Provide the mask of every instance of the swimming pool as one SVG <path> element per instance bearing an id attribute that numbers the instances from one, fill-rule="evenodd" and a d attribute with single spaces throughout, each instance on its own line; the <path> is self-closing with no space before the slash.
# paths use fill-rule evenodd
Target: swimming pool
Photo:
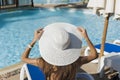
<path id="1" fill-rule="evenodd" d="M 11 11 L 0 13 L 0 68 L 3 68 L 12 65 L 21 61 L 20 59 L 21 55 L 25 49 L 26 47 L 31 41 L 32 40 L 34 31 L 40 27 L 44 27 L 49 24 L 51 23 L 58 22 L 67 22 L 73 24 L 77 26 L 83 26 L 87 31 L 90 38 L 94 44 L 100 43 L 103 29 L 104 19 L 101 15 L 101 17 L 94 15 L 93 16 L 91 10 L 79 9 L 60 8 L 48 8 L 50 9 L 42 8 L 37 8 L 35 9 L 21 10 L 15 11 Z M 111 18 L 110 21 L 107 38 L 107 41 L 111 41 L 116 39 L 120 39 L 120 21 L 116 21 Z M 35 44 L 35 46 L 32 50 L 30 57 L 39 57 L 40 55 L 39 56 L 38 44 Z M 87 45 L 86 44 L 84 38 L 83 41 L 83 46 Z"/>

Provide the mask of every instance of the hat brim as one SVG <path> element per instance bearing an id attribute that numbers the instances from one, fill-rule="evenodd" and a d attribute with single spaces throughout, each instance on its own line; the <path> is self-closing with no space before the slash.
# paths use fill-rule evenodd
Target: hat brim
<path id="1" fill-rule="evenodd" d="M 53 65 L 61 66 L 68 65 L 76 61 L 80 56 L 80 52 L 82 45 L 82 40 L 81 42 L 82 37 L 78 31 L 76 26 L 73 25 L 68 23 L 64 23 L 58 22 L 60 23 L 54 23 L 49 25 L 44 28 L 44 32 L 42 36 L 41 37 L 40 41 L 39 39 L 39 44 L 40 54 L 43 59 L 49 63 Z M 61 28 L 65 30 L 69 33 L 70 37 L 70 41 L 71 41 L 69 46 L 68 48 L 64 50 L 58 49 L 51 45 L 54 43 L 50 38 L 50 34 L 51 34 L 53 33 L 49 33 L 49 29 L 51 29 L 52 28 Z"/>

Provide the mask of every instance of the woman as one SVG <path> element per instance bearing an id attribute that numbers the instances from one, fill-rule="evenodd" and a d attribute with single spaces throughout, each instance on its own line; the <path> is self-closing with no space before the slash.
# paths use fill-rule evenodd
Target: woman
<path id="1" fill-rule="evenodd" d="M 33 40 L 32 41 L 28 46 L 24 52 L 22 56 L 22 61 L 26 62 L 27 63 L 32 64 L 36 66 L 37 66 L 42 69 L 46 77 L 46 80 L 75 80 L 75 77 L 76 73 L 80 66 L 93 60 L 96 58 L 97 58 L 97 53 L 94 47 L 89 38 L 85 29 L 81 27 L 76 28 L 75 26 L 67 23 L 55 23 L 50 25 L 49 25 L 43 29 L 38 29 L 40 30 L 35 31 Z M 33 47 L 37 40 L 39 40 L 39 44 L 40 48 L 41 58 L 36 59 L 32 59 L 28 57 L 32 47 Z M 81 47 L 81 34 L 83 38 L 84 37 L 89 47 L 90 47 L 91 53 L 89 56 L 82 56 L 80 55 Z"/>

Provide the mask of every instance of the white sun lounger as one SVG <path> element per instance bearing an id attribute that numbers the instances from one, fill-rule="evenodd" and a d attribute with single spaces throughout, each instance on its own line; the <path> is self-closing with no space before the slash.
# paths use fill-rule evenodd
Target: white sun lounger
<path id="1" fill-rule="evenodd" d="M 28 80 L 46 80 L 45 77 L 44 72 L 43 74 L 42 70 L 39 70 L 41 69 L 33 65 L 29 64 L 24 64 L 21 69 L 20 76 L 20 80 L 24 80 L 24 77 L 25 73 L 26 73 Z M 87 80 L 94 80 L 94 79 L 90 74 L 86 73 L 77 73 L 76 76 L 76 80 L 78 79 L 82 79 L 80 78 Z"/>
<path id="2" fill-rule="evenodd" d="M 27 75 L 28 80 L 46 80 L 45 77 L 45 76 L 41 69 L 33 65 L 29 64 L 24 64 L 21 69 L 20 74 L 20 80 L 24 80 L 24 76 L 26 73 L 26 77 Z"/>
<path id="3" fill-rule="evenodd" d="M 120 45 L 120 40 L 118 39 L 114 41 L 113 44 Z"/>
<path id="4" fill-rule="evenodd" d="M 117 43 L 120 43 L 120 40 L 116 40 L 112 43 L 105 43 L 104 55 L 106 56 L 103 56 L 100 58 L 99 59 L 98 69 L 97 72 L 100 73 L 100 78 L 102 78 L 104 74 L 104 67 L 106 66 L 111 68 L 111 71 L 113 69 L 119 72 L 119 78 L 120 76 L 120 61 L 119 63 L 120 59 L 120 44 Z M 98 53 L 100 53 L 100 44 L 96 45 L 95 46 L 95 47 Z M 88 46 L 85 51 L 85 54 L 86 56 L 89 55 L 89 50 L 90 50 Z M 95 63 L 98 63 L 98 59 L 94 60 L 91 62 Z"/>
<path id="5" fill-rule="evenodd" d="M 120 53 L 120 45 L 118 45 L 111 43 L 105 43 L 104 54 L 105 55 L 106 55 L 110 54 L 114 52 L 115 53 Z M 88 46 L 85 50 L 85 51 L 84 55 L 87 56 L 89 55 L 90 48 Z M 97 44 L 99 45 L 95 45 L 95 47 L 97 51 L 97 53 L 100 53 L 100 50 L 101 44 Z M 90 61 L 93 63 L 98 63 L 98 59 L 94 59 L 96 60 Z"/>
<path id="6" fill-rule="evenodd" d="M 96 72 L 100 73 L 100 78 L 102 78 L 104 74 L 104 68 L 106 67 L 110 67 L 111 71 L 115 70 L 119 72 L 119 79 L 120 77 L 120 53 L 111 53 L 113 54 L 103 56 L 101 57 L 98 65 L 98 71 Z"/>

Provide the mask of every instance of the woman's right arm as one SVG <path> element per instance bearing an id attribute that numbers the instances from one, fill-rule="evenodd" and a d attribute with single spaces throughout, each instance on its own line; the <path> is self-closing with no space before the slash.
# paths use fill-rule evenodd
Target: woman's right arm
<path id="1" fill-rule="evenodd" d="M 81 27 L 78 27 L 79 32 L 80 32 L 85 39 L 90 49 L 90 54 L 91 55 L 82 57 L 81 61 L 82 59 L 81 63 L 82 62 L 84 63 L 82 64 L 87 63 L 97 58 L 98 57 L 96 49 L 95 50 L 94 46 L 90 40 L 85 29 Z"/>
<path id="2" fill-rule="evenodd" d="M 34 37 L 32 41 L 27 48 L 26 48 L 21 57 L 21 60 L 27 63 L 37 65 L 38 59 L 34 58 L 29 58 L 29 56 L 31 49 L 34 45 L 39 38 L 40 40 L 41 35 L 42 37 L 43 29 L 38 29 L 40 30 L 36 30 L 34 34 Z"/>

